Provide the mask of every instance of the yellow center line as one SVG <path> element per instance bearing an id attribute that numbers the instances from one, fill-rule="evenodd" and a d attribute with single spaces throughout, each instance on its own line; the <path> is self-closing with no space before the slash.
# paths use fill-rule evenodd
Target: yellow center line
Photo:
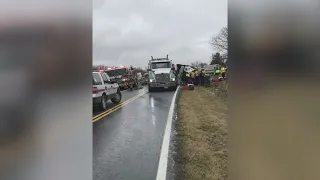
<path id="1" fill-rule="evenodd" d="M 95 122 L 117 110 L 128 104 L 136 99 L 137 99 L 141 96 L 147 93 L 147 91 L 146 91 L 144 92 L 143 92 L 129 99 L 130 100 L 125 101 L 118 105 L 108 110 L 93 117 L 93 122 Z"/>
<path id="2" fill-rule="evenodd" d="M 98 117 L 93 118 L 93 122 L 95 122 L 106 116 L 119 109 L 128 104 L 136 99 L 137 99 L 141 96 L 145 94 L 147 92 L 143 93 L 128 100 L 118 106 L 115 107 L 110 110 L 100 114 Z"/>
<path id="3" fill-rule="evenodd" d="M 93 119 L 94 119 L 102 115 L 103 114 L 108 112 L 111 111 L 119 106 L 120 106 L 124 103 L 131 100 L 132 99 L 140 95 L 141 94 L 145 94 L 145 92 L 143 92 L 139 94 L 121 103 L 115 106 L 110 109 L 108 109 L 108 110 L 101 113 L 93 117 Z"/>
<path id="4" fill-rule="evenodd" d="M 137 98 L 132 99 L 128 102 L 121 104 L 122 105 L 114 109 L 113 110 L 106 113 L 101 116 L 100 116 L 97 118 L 92 121 L 95 122 L 103 118 L 104 117 L 105 117 L 110 114 L 114 112 L 119 109 L 128 104 L 136 99 L 140 98 L 139 97 L 135 97 Z"/>

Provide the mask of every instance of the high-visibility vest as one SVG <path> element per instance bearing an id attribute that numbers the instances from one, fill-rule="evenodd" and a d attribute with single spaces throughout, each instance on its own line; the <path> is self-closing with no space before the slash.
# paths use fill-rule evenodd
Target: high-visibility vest
<path id="1" fill-rule="evenodd" d="M 197 70 L 195 73 L 195 76 L 199 76 L 199 72 Z"/>
<path id="2" fill-rule="evenodd" d="M 188 73 L 186 73 L 186 77 L 190 77 L 190 74 Z"/>
<path id="3" fill-rule="evenodd" d="M 195 73 L 193 72 L 191 72 L 191 77 L 194 78 L 195 77 Z"/>
<path id="4" fill-rule="evenodd" d="M 222 74 L 223 73 L 227 71 L 226 70 L 223 66 L 221 69 Z"/>
<path id="5" fill-rule="evenodd" d="M 220 70 L 218 69 L 216 69 L 215 73 L 220 73 Z"/>

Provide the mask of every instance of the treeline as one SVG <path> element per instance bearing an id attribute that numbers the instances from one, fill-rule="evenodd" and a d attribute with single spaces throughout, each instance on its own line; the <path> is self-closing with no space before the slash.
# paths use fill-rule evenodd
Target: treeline
<path id="1" fill-rule="evenodd" d="M 227 27 L 223 27 L 218 34 L 214 35 L 210 40 L 209 43 L 212 48 L 215 52 L 216 53 L 212 53 L 211 57 L 209 59 L 208 63 L 203 62 L 199 61 L 196 61 L 190 64 L 193 67 L 198 67 L 203 68 L 207 66 L 208 64 L 212 65 L 216 64 L 223 65 L 227 65 L 228 63 L 228 29 Z"/>

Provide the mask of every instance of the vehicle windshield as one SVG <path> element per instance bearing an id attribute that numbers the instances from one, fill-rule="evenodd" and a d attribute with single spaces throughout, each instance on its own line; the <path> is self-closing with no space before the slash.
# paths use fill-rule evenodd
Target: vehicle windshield
<path id="1" fill-rule="evenodd" d="M 93 75 L 92 80 L 92 85 L 97 85 L 102 82 L 102 81 L 98 73 L 92 73 L 92 77 Z"/>
<path id="2" fill-rule="evenodd" d="M 152 69 L 165 68 L 171 68 L 170 62 L 160 62 L 156 63 L 152 63 L 152 65 L 151 63 Z"/>
<path id="3" fill-rule="evenodd" d="M 110 76 L 110 77 L 122 75 L 122 76 L 126 74 L 126 70 L 124 67 L 123 69 L 119 69 L 109 70 L 105 72 Z"/>

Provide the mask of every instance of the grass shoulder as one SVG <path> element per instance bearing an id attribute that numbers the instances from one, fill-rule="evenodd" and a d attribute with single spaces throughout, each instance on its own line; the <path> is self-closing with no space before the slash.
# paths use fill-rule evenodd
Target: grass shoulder
<path id="1" fill-rule="evenodd" d="M 227 127 L 226 118 L 227 110 L 226 101 L 220 98 L 218 98 L 212 90 L 202 87 L 196 87 L 194 91 L 184 90 L 181 93 L 178 104 L 178 112 L 177 131 L 178 135 L 177 148 L 178 151 L 176 159 L 179 168 L 178 179 L 195 180 L 223 180 L 227 179 Z"/>

